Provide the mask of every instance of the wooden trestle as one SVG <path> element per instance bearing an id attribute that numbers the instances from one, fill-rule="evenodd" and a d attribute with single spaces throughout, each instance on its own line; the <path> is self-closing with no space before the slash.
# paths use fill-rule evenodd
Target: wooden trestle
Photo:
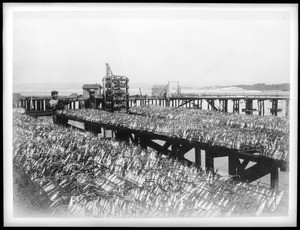
<path id="1" fill-rule="evenodd" d="M 178 107 L 203 109 L 219 111 L 226 112 L 233 112 L 238 113 L 243 112 L 246 114 L 252 114 L 256 111 L 261 116 L 265 116 L 265 108 L 264 106 L 266 101 L 272 101 L 272 106 L 270 109 L 270 113 L 276 117 L 282 109 L 278 108 L 279 101 L 283 102 L 284 100 L 285 106 L 285 116 L 289 116 L 289 96 L 281 95 L 257 95 L 237 96 L 233 96 L 221 95 L 219 96 L 210 96 L 188 97 L 172 97 L 168 98 L 142 97 L 130 97 L 128 103 L 130 107 L 138 105 L 157 105 L 171 107 Z M 44 111 L 48 110 L 47 105 L 51 97 L 29 97 L 23 98 L 15 99 L 13 104 L 14 108 L 23 108 L 27 111 Z M 79 109 L 84 108 L 84 100 L 76 100 L 65 106 L 66 109 Z M 254 102 L 257 102 L 257 109 L 254 109 L 253 106 Z M 207 108 L 204 109 L 203 102 L 207 102 Z M 228 105 L 228 101 L 233 105 L 232 110 Z M 103 100 L 101 99 L 100 107 L 103 108 Z M 241 108 L 241 103 L 245 104 L 245 108 Z"/>
<path id="2" fill-rule="evenodd" d="M 191 150 L 194 150 L 195 156 L 195 160 L 194 164 L 199 167 L 201 166 L 201 150 L 205 151 L 205 168 L 208 170 L 214 170 L 214 159 L 220 157 L 228 157 L 228 174 L 232 176 L 232 178 L 243 181 L 247 181 L 250 183 L 270 173 L 270 183 L 272 188 L 277 188 L 279 180 L 279 170 L 283 171 L 287 171 L 287 162 L 280 161 L 270 158 L 264 156 L 256 155 L 252 152 L 241 152 L 236 150 L 215 146 L 211 146 L 205 143 L 196 142 L 174 137 L 170 137 L 145 131 L 134 130 L 127 128 L 114 125 L 109 125 L 101 123 L 97 123 L 83 120 L 78 118 L 68 117 L 65 115 L 59 114 L 57 117 L 58 123 L 65 125 L 69 125 L 67 120 L 72 120 L 81 122 L 85 124 L 85 129 L 93 132 L 97 134 L 103 131 L 104 136 L 107 130 L 111 130 L 114 134 L 116 139 L 130 143 L 134 143 L 145 149 L 150 148 L 156 150 L 160 153 L 172 157 L 177 158 L 185 162 L 189 165 L 193 164 L 193 162 L 185 158 L 185 154 Z M 250 162 L 255 162 L 253 166 L 246 168 Z M 154 141 L 159 139 L 159 143 Z"/>
<path id="3" fill-rule="evenodd" d="M 272 101 L 272 106 L 270 109 L 270 113 L 275 116 L 283 110 L 278 107 L 278 101 L 285 101 L 285 106 L 286 108 L 284 116 L 289 116 L 289 97 L 285 96 L 261 96 L 257 95 L 243 96 L 237 96 L 233 97 L 224 95 L 222 96 L 205 96 L 185 98 L 186 97 L 172 97 L 168 99 L 170 100 L 159 98 L 134 98 L 129 99 L 129 106 L 132 107 L 138 105 L 138 106 L 145 105 L 157 105 L 173 107 L 177 107 L 192 108 L 212 110 L 218 111 L 227 112 L 231 111 L 237 113 L 243 112 L 246 114 L 253 114 L 254 112 L 258 112 L 258 115 L 263 116 L 265 115 L 265 101 Z M 229 100 L 233 106 L 231 110 L 228 105 Z M 202 107 L 205 100 L 207 108 Z M 257 103 L 257 108 L 258 109 L 254 108 L 254 103 Z M 241 108 L 241 103 L 245 104 L 244 108 Z"/>

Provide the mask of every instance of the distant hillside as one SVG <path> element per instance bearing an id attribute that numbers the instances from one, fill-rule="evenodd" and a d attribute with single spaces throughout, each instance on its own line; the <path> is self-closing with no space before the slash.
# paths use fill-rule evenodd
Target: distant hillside
<path id="1" fill-rule="evenodd" d="M 273 90 L 290 91 L 290 85 L 289 83 L 275 84 L 270 84 L 270 85 L 262 83 L 257 83 L 259 84 L 247 85 L 234 85 L 230 87 L 236 87 L 241 88 L 245 90 L 257 90 L 264 91 Z M 223 86 L 220 88 L 224 88 Z M 226 87 L 228 87 L 227 85 Z"/>

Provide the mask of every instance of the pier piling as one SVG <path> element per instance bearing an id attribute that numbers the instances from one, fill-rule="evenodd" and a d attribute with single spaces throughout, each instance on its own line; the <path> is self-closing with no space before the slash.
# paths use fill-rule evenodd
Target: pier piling
<path id="1" fill-rule="evenodd" d="M 233 112 L 240 114 L 239 113 L 240 109 L 239 104 L 240 104 L 240 100 L 238 99 L 233 99 Z"/>

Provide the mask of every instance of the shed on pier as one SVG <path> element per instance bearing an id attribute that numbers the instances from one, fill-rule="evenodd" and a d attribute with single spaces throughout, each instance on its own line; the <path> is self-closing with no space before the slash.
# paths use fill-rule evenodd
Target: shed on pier
<path id="1" fill-rule="evenodd" d="M 161 95 L 164 91 L 166 89 L 166 85 L 153 85 L 152 90 L 152 96 L 156 96 L 157 97 Z"/>
<path id="2" fill-rule="evenodd" d="M 96 83 L 97 84 L 84 84 L 82 88 L 83 90 L 83 97 L 85 98 L 89 98 L 89 91 L 90 89 L 94 89 L 95 91 L 95 97 L 101 97 L 101 87 L 102 89 L 101 85 Z"/>

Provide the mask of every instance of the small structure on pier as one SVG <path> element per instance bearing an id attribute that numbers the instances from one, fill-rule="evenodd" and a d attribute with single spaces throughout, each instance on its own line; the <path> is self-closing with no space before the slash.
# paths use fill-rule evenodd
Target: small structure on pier
<path id="1" fill-rule="evenodd" d="M 165 89 L 166 85 L 153 85 L 152 90 L 152 96 L 156 97 L 160 96 L 161 92 L 163 92 Z"/>
<path id="2" fill-rule="evenodd" d="M 83 90 L 83 97 L 85 98 L 89 98 L 89 91 L 90 89 L 94 89 L 95 91 L 95 97 L 100 97 L 101 95 L 101 87 L 102 89 L 101 85 L 96 83 L 97 84 L 84 84 L 82 88 Z"/>
<path id="3" fill-rule="evenodd" d="M 168 84 L 166 85 L 154 85 L 152 89 L 152 96 L 157 97 L 170 99 L 168 98 L 172 97 L 178 97 L 182 96 L 181 92 L 181 88 L 178 81 L 168 81 Z"/>

